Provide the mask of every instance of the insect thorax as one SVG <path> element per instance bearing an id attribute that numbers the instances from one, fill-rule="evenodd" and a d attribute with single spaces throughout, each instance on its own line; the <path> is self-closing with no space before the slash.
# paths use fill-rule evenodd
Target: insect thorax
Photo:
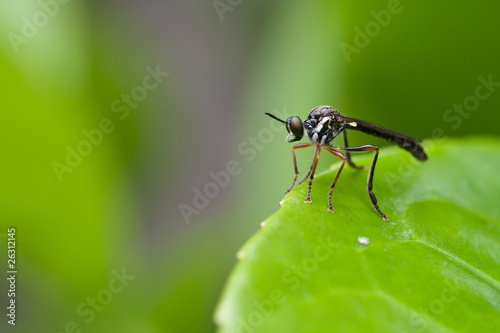
<path id="1" fill-rule="evenodd" d="M 322 145 L 331 145 L 334 138 L 340 133 L 341 127 L 337 120 L 338 111 L 330 106 L 320 106 L 311 110 L 307 118 L 304 122 L 304 128 L 309 139 L 313 143 L 318 143 Z"/>

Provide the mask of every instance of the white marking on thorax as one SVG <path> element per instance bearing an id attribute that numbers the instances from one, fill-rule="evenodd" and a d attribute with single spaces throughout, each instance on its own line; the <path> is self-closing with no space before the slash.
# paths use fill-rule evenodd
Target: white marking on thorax
<path id="1" fill-rule="evenodd" d="M 314 133 L 311 140 L 312 140 L 313 143 L 316 143 L 318 139 L 318 133 Z"/>

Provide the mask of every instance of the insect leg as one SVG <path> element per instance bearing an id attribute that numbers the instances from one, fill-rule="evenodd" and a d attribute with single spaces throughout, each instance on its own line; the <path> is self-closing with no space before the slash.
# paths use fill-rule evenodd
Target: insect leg
<path id="1" fill-rule="evenodd" d="M 350 152 L 346 150 L 346 154 L 345 154 L 347 162 L 348 163 L 350 167 L 352 167 L 356 169 L 363 170 L 367 168 L 364 166 L 359 166 L 355 165 L 351 158 Z M 343 137 L 344 145 L 346 147 L 350 146 L 348 144 L 347 137 L 347 133 L 344 129 L 343 133 Z"/>
<path id="2" fill-rule="evenodd" d="M 371 165 L 368 177 L 367 186 L 367 191 L 369 195 L 370 200 L 373 206 L 377 212 L 383 219 L 385 222 L 389 219 L 380 209 L 378 206 L 376 197 L 372 190 L 372 185 L 375 167 L 379 152 L 379 147 L 372 145 L 365 145 L 356 147 L 351 147 L 335 148 L 339 150 L 352 151 L 375 151 L 375 155 Z"/>
<path id="3" fill-rule="evenodd" d="M 315 161 L 316 155 L 313 156 L 313 161 L 311 166 L 308 172 L 304 178 L 299 182 L 299 185 L 306 181 L 310 176 L 313 169 L 313 168 Z"/>
<path id="4" fill-rule="evenodd" d="M 334 212 L 334 210 L 332 204 L 332 198 L 331 198 L 333 190 L 339 177 L 341 172 L 343 169 L 347 159 L 343 154 L 337 151 L 332 148 L 325 146 L 326 151 L 327 150 L 334 155 L 342 159 L 342 163 L 333 182 L 330 187 L 330 190 L 328 196 L 328 200 L 329 206 L 328 211 L 333 212 Z"/>
<path id="5" fill-rule="evenodd" d="M 295 174 L 292 185 L 290 187 L 285 193 L 285 195 L 289 193 L 294 187 L 298 177 L 299 172 L 298 169 L 296 159 L 295 150 L 298 149 L 310 147 L 313 144 L 309 143 L 301 143 L 303 144 L 298 144 L 292 147 L 292 153 L 294 166 Z"/>
<path id="6" fill-rule="evenodd" d="M 321 146 L 317 143 L 313 159 L 313 162 L 311 166 L 310 173 L 309 183 L 308 187 L 306 201 L 305 199 L 304 203 L 310 203 L 312 202 L 310 198 L 311 192 L 312 183 L 319 158 L 319 157 L 321 150 Z"/>

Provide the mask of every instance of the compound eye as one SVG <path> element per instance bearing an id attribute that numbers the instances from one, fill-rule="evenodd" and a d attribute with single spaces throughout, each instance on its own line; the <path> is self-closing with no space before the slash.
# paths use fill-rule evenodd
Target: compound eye
<path id="1" fill-rule="evenodd" d="M 287 119 L 286 127 L 289 132 L 289 133 L 294 135 L 296 140 L 300 140 L 303 136 L 303 124 L 299 117 L 293 116 Z"/>

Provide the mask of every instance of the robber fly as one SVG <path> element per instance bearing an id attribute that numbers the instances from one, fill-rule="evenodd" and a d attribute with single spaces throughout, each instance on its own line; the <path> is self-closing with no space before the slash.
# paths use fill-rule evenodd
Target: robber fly
<path id="1" fill-rule="evenodd" d="M 295 150 L 308 147 L 315 146 L 313 161 L 309 171 L 299 185 L 309 178 L 309 183 L 305 203 L 311 203 L 311 188 L 319 157 L 322 148 L 343 160 L 330 189 L 328 197 L 329 211 L 334 212 L 331 195 L 346 161 L 352 167 L 358 169 L 365 168 L 354 165 L 349 152 L 368 151 L 376 151 L 370 167 L 367 184 L 367 190 L 371 203 L 379 215 L 387 222 L 388 218 L 379 208 L 376 197 L 372 190 L 374 171 L 380 148 L 374 145 L 364 145 L 356 147 L 348 147 L 347 138 L 345 129 L 357 130 L 375 136 L 383 138 L 410 152 L 417 160 L 426 161 L 427 156 L 419 141 L 413 138 L 382 127 L 369 122 L 341 115 L 337 110 L 330 106 L 318 106 L 310 111 L 307 118 L 303 123 L 299 117 L 293 116 L 284 121 L 271 114 L 265 113 L 274 119 L 284 123 L 289 134 L 287 138 L 291 142 L 300 141 L 305 134 L 309 141 L 308 143 L 301 143 L 293 146 L 292 153 L 295 171 L 295 175 L 292 184 L 285 194 L 289 193 L 295 186 L 299 174 L 296 161 Z M 343 131 L 344 147 L 332 147 L 332 140 Z"/>

